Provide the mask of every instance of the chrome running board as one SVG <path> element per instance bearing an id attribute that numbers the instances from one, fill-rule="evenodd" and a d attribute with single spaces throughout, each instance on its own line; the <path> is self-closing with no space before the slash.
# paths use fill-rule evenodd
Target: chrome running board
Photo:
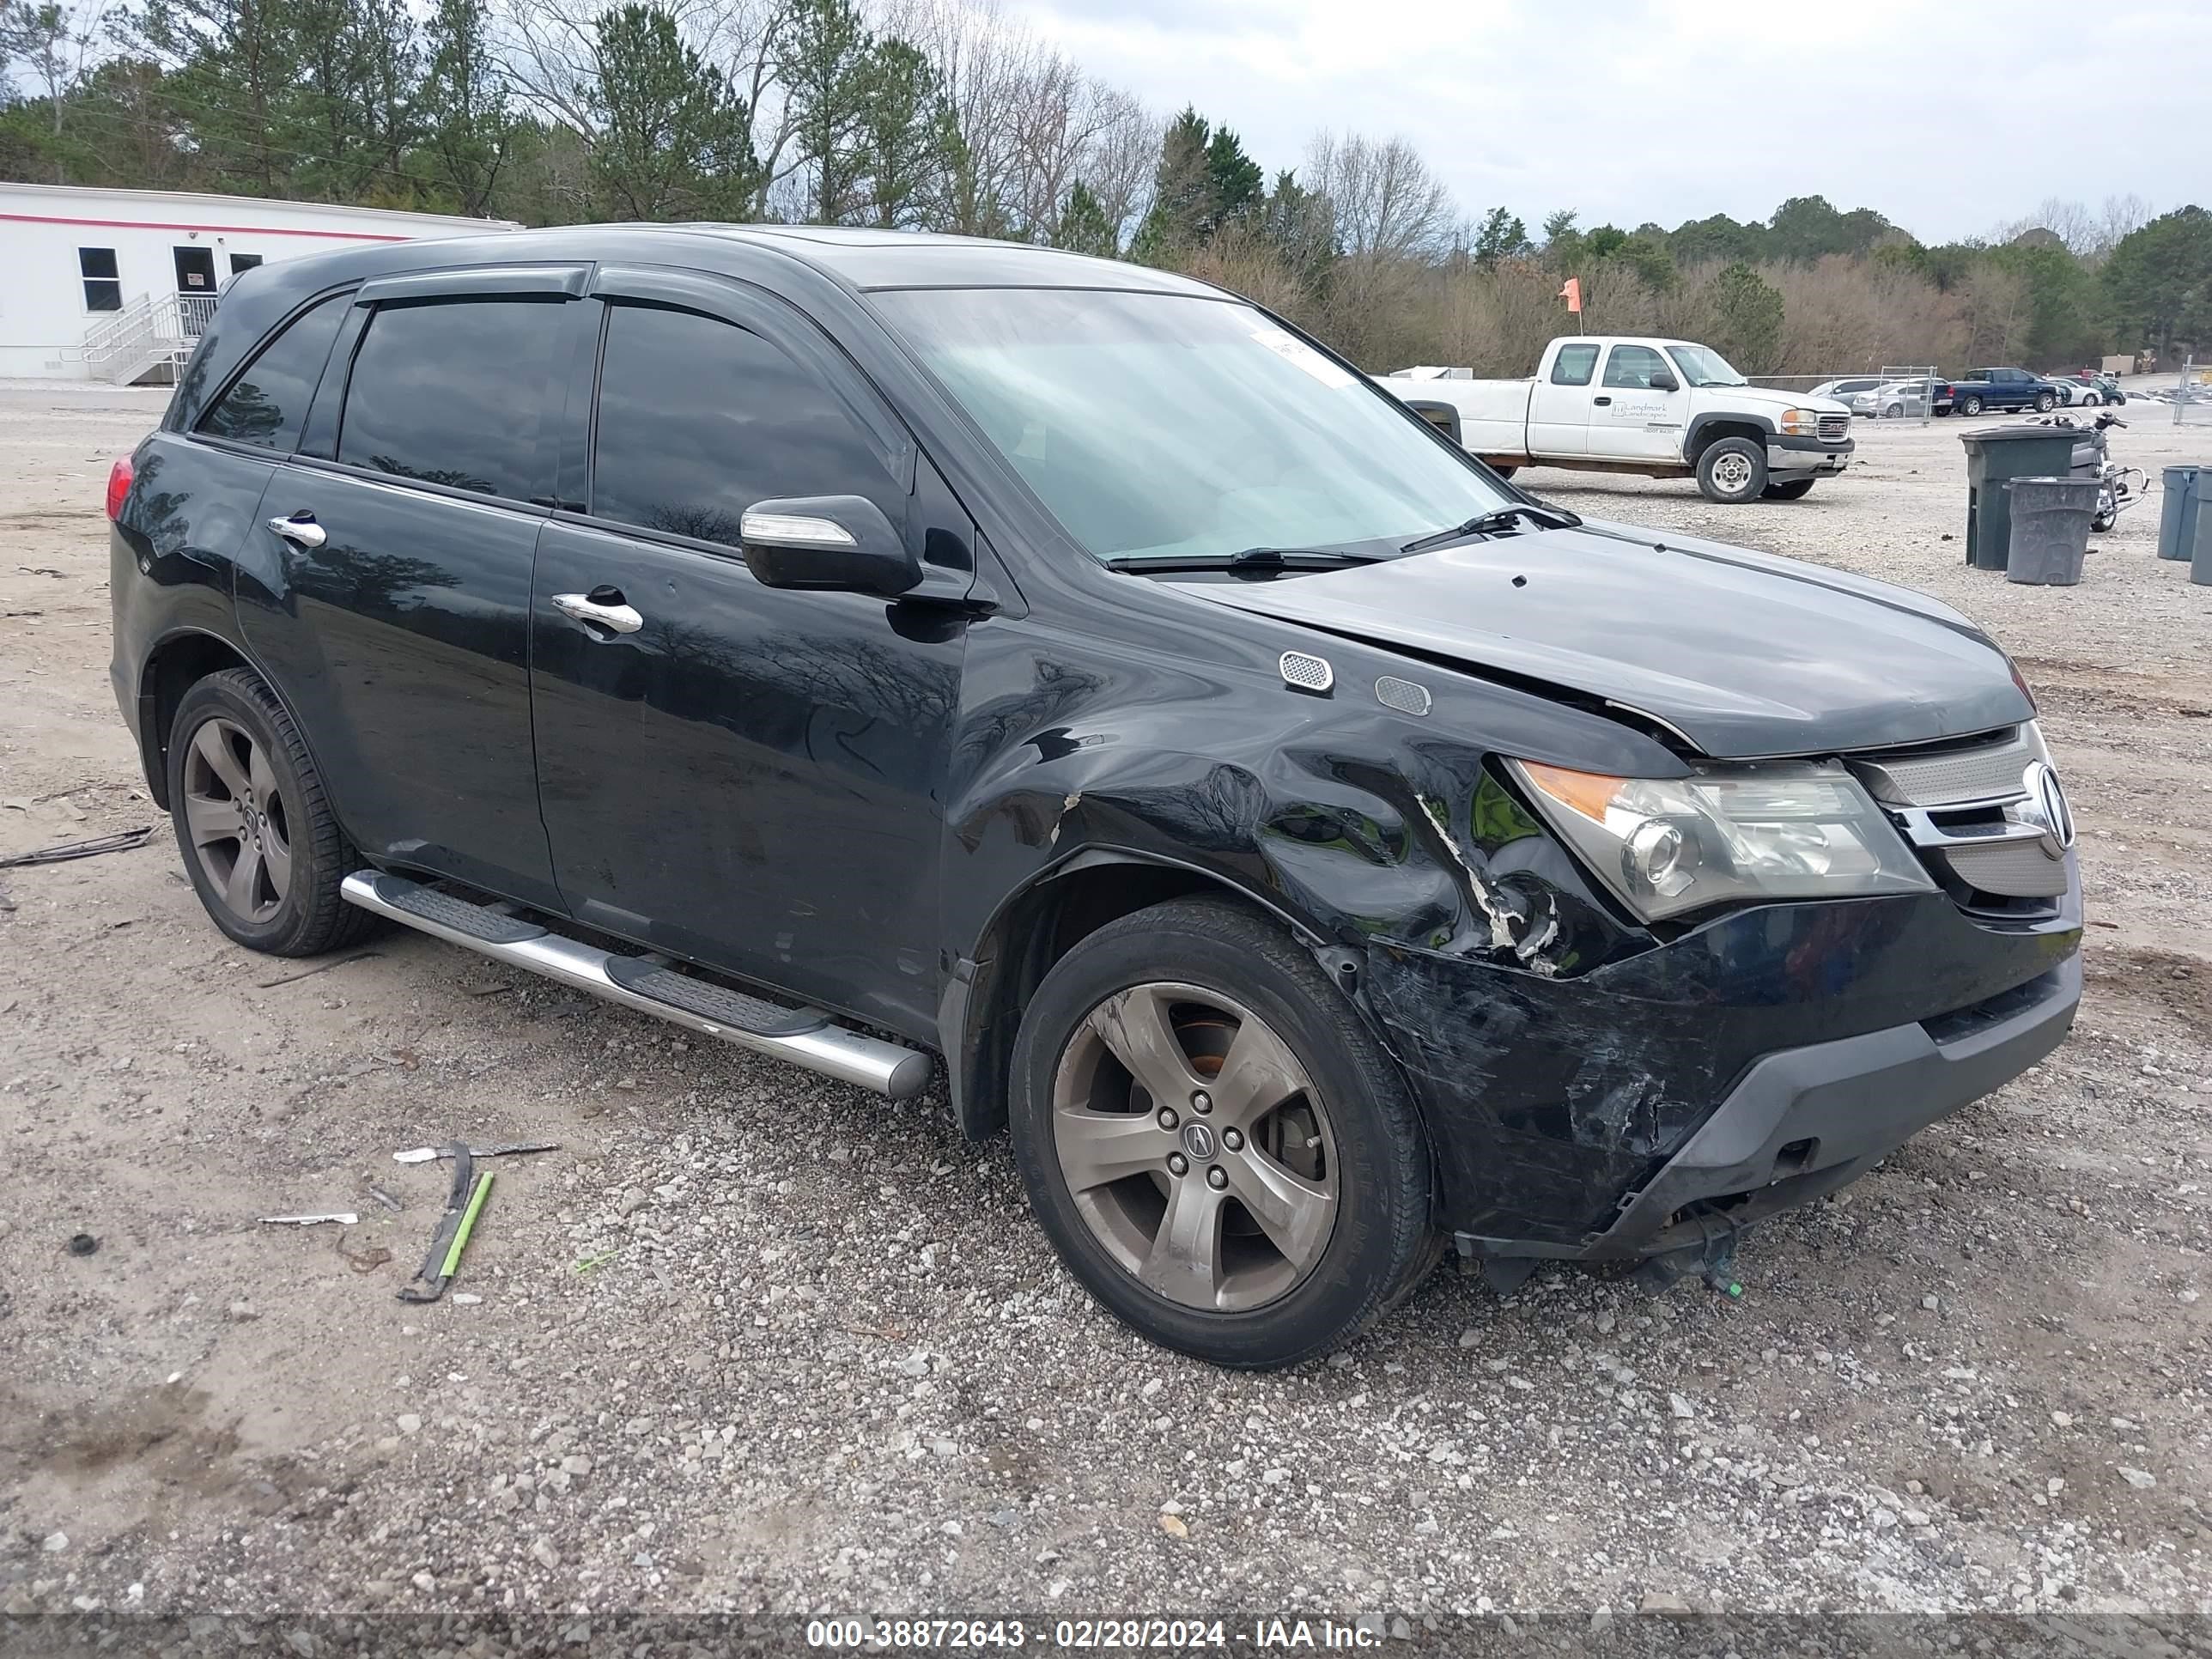
<path id="1" fill-rule="evenodd" d="M 473 951 L 705 1035 L 896 1099 L 912 1098 L 927 1087 L 933 1068 L 930 1056 L 919 1050 L 851 1031 L 818 1011 L 786 1007 L 705 981 L 676 974 L 644 957 L 621 957 L 552 932 L 544 927 L 398 877 L 367 869 L 345 877 L 340 895 L 354 905 Z"/>

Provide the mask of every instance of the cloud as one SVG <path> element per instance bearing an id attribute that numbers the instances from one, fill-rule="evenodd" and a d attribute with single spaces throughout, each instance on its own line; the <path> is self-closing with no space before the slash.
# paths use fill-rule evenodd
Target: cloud
<path id="1" fill-rule="evenodd" d="M 1501 202 L 1531 222 L 1560 205 L 1579 209 L 1585 222 L 1674 224 L 1716 212 L 1762 219 L 1788 196 L 1821 193 L 1839 207 L 1870 206 L 1932 241 L 1978 234 L 2054 195 L 2090 203 L 2132 191 L 2165 209 L 2212 189 L 2203 82 L 2177 66 L 2212 61 L 2212 6 L 2195 1 L 1851 0 L 1747 9 L 1723 0 L 1015 0 L 1010 7 L 1091 70 L 1168 113 L 1187 103 L 1234 129 L 1267 170 L 1295 164 L 1319 127 L 1411 138 L 1470 214 Z"/>

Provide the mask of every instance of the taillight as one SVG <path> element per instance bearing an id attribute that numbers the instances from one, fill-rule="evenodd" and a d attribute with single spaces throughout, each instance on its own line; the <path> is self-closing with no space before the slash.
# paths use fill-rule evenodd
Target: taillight
<path id="1" fill-rule="evenodd" d="M 133 482 L 134 468 L 131 455 L 125 454 L 118 458 L 112 465 L 107 483 L 106 496 L 106 514 L 111 521 L 118 520 Z"/>

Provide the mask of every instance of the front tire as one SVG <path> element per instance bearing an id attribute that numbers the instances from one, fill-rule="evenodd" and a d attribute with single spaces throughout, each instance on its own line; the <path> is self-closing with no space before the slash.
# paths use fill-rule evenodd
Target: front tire
<path id="1" fill-rule="evenodd" d="M 1784 501 L 1796 501 L 1803 498 L 1814 486 L 1815 479 L 1800 479 L 1767 484 L 1762 494 L 1765 499 Z"/>
<path id="2" fill-rule="evenodd" d="M 2051 412 L 2057 405 L 2056 394 L 2047 391 L 2038 395 L 2034 402 L 2034 408 L 2038 412 L 2045 413 Z"/>
<path id="3" fill-rule="evenodd" d="M 1697 463 L 1696 476 L 1698 487 L 1708 500 L 1723 504 L 1734 504 L 1758 498 L 1767 488 L 1767 468 L 1764 446 L 1745 438 L 1729 437 L 1716 441 L 1701 453 Z"/>
<path id="4" fill-rule="evenodd" d="M 167 787 L 173 823 L 189 878 L 210 917 L 232 939 L 255 951 L 286 957 L 312 956 L 350 943 L 370 929 L 374 918 L 339 897 L 339 884 L 358 860 L 338 828 L 307 750 L 289 715 L 264 683 L 247 669 L 231 669 L 205 678 L 189 688 L 179 704 L 167 750 Z"/>
<path id="5" fill-rule="evenodd" d="M 1149 1340 L 1224 1366 L 1283 1367 L 1341 1346 L 1407 1294 L 1437 1259 L 1437 1236 L 1429 1224 L 1430 1160 L 1420 1123 L 1402 1078 L 1343 995 L 1280 928 L 1231 903 L 1199 899 L 1171 901 L 1115 921 L 1083 939 L 1048 972 L 1024 1014 L 1012 1061 L 1011 1117 L 1016 1157 L 1035 1211 L 1066 1266 L 1100 1303 Z"/>

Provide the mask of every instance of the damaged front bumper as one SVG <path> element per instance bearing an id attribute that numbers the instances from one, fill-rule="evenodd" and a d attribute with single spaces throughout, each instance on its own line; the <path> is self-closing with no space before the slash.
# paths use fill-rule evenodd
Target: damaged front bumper
<path id="1" fill-rule="evenodd" d="M 2069 855 L 2069 890 L 2044 915 L 1992 919 L 1965 912 L 1943 894 L 1753 906 L 1580 971 L 1565 958 L 1522 968 L 1402 945 L 1370 949 L 1362 977 L 1368 1002 L 1422 1108 L 1437 1174 L 1437 1224 L 1474 1257 L 1630 1260 L 1662 1255 L 1834 1191 L 1923 1128 L 2034 1066 L 2064 1038 L 2080 997 L 2081 890 Z"/>
<path id="2" fill-rule="evenodd" d="M 1922 1129 L 1992 1091 L 2046 1057 L 2063 1040 L 2073 1023 L 2082 988 L 2081 961 L 2074 957 L 2031 982 L 1961 1014 L 1768 1054 L 1754 1063 L 1705 1123 L 1642 1188 L 1625 1197 L 1617 1220 L 1581 1247 L 1504 1252 L 1571 1255 L 1595 1260 L 1638 1259 L 1666 1253 L 1813 1200 L 1847 1184 Z M 1500 1243 L 1460 1236 L 1457 1243 L 1469 1255 L 1497 1249 Z"/>

